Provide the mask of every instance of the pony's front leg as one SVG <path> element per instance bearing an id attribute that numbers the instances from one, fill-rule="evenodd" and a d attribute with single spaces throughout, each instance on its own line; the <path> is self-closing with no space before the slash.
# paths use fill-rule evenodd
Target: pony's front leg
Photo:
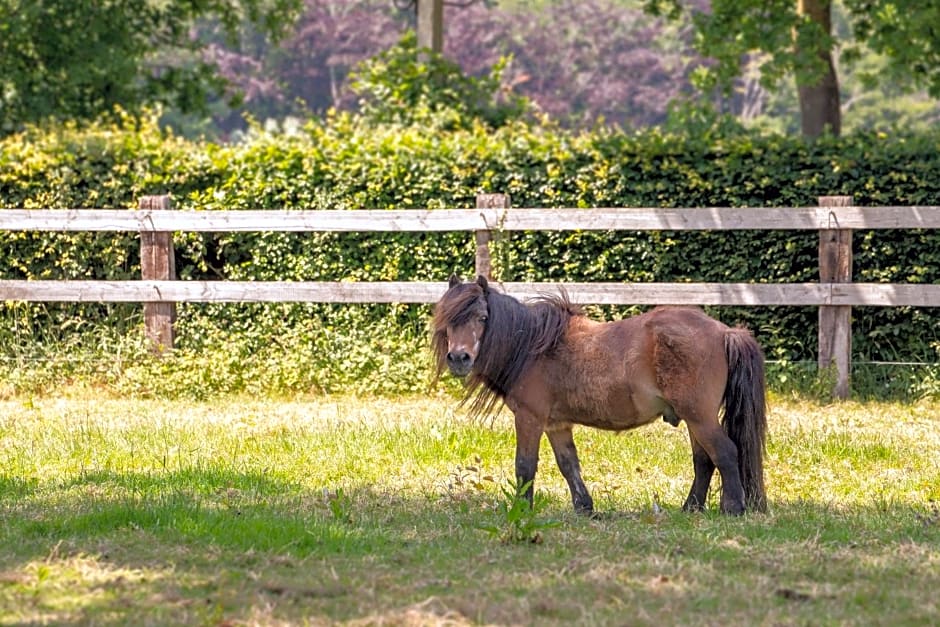
<path id="1" fill-rule="evenodd" d="M 541 422 L 529 413 L 520 410 L 515 412 L 516 447 L 515 470 L 518 491 L 525 487 L 524 496 L 532 506 L 534 491 L 534 480 L 537 470 L 540 442 L 543 431 Z"/>
<path id="2" fill-rule="evenodd" d="M 573 437 L 572 428 L 569 426 L 561 429 L 547 431 L 547 435 L 553 450 L 557 464 L 568 484 L 574 508 L 577 513 L 588 514 L 593 513 L 593 501 L 582 479 L 580 465 Z"/>

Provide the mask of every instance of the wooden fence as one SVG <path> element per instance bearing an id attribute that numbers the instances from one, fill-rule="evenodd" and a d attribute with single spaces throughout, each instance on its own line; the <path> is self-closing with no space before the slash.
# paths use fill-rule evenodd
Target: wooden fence
<path id="1" fill-rule="evenodd" d="M 855 207 L 850 196 L 819 197 L 817 207 L 785 208 L 646 208 L 530 209 L 510 208 L 508 195 L 481 194 L 474 209 L 426 210 L 172 211 L 168 196 L 143 197 L 137 210 L 0 210 L 0 230 L 27 231 L 128 231 L 141 233 L 142 281 L 40 281 L 0 280 L 0 301 L 144 302 L 146 332 L 159 350 L 172 346 L 176 302 L 230 302 L 433 303 L 445 292 L 446 282 L 312 282 L 176 281 L 172 232 L 296 231 L 396 232 L 473 231 L 476 244 L 476 273 L 490 276 L 490 240 L 501 232 L 549 230 L 818 230 L 820 282 L 779 284 L 735 283 L 564 283 L 573 301 L 584 304 L 783 305 L 819 307 L 819 367 L 836 366 L 836 396 L 848 395 L 851 347 L 851 307 L 856 306 L 940 307 L 940 285 L 852 283 L 852 231 L 859 229 L 940 229 L 940 207 Z M 505 292 L 524 298 L 558 287 L 553 283 L 502 283 Z"/>

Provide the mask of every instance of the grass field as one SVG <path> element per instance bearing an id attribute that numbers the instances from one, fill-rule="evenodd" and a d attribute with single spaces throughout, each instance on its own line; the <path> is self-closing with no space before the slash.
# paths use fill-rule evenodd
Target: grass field
<path id="1" fill-rule="evenodd" d="M 661 423 L 620 435 L 582 429 L 576 432 L 586 480 L 603 515 L 595 519 L 575 516 L 547 445 L 543 446 L 534 516 L 514 517 L 506 492 L 513 465 L 513 435 L 507 414 L 487 426 L 470 422 L 447 396 L 399 399 L 316 398 L 294 401 L 234 397 L 205 403 L 100 399 L 86 393 L 76 398 L 14 398 L 0 403 L 0 624 L 194 625 L 387 624 L 835 625 L 922 625 L 940 623 L 940 403 L 827 404 L 773 397 L 766 469 L 771 512 L 730 520 L 714 511 L 692 516 L 679 511 L 692 477 L 686 430 Z M 539 542 L 505 541 L 520 527 Z"/>

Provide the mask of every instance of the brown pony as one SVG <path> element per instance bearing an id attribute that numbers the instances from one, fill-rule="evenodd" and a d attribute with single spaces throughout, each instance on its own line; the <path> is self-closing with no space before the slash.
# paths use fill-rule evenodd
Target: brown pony
<path id="1" fill-rule="evenodd" d="M 448 290 L 434 307 L 431 342 L 439 376 L 446 368 L 465 381 L 472 416 L 492 415 L 500 400 L 514 413 L 516 440 L 516 485 L 528 486 L 525 495 L 531 503 L 542 433 L 547 435 L 559 467 L 568 484 L 576 512 L 592 513 L 593 501 L 583 481 L 571 429 L 577 424 L 618 431 L 645 425 L 660 416 L 675 427 L 684 419 L 690 435 L 695 479 L 682 509 L 693 512 L 703 509 L 715 468 L 721 475 L 721 512 L 738 515 L 749 509 L 763 512 L 767 507 L 762 470 L 766 428 L 764 359 L 759 345 L 746 329 L 729 327 L 692 307 L 662 307 L 628 319 L 605 323 L 589 320 L 565 296 L 544 296 L 525 304 L 490 287 L 483 276 L 468 284 L 451 275 Z"/>

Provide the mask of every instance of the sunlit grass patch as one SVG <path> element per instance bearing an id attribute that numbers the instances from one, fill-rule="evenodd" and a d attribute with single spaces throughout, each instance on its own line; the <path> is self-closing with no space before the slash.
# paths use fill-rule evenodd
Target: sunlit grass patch
<path id="1" fill-rule="evenodd" d="M 687 432 L 660 422 L 622 435 L 580 428 L 576 432 L 585 478 L 601 514 L 596 520 L 573 514 L 567 487 L 545 443 L 536 482 L 537 513 L 525 522 L 541 542 L 504 543 L 485 530 L 515 525 L 499 507 L 514 472 L 512 419 L 505 413 L 486 425 L 469 421 L 450 397 L 416 398 L 313 397 L 300 399 L 224 398 L 202 403 L 84 398 L 14 399 L 0 403 L 0 547 L 0 624 L 43 622 L 178 624 L 233 622 L 237 624 L 352 623 L 618 623 L 627 612 L 638 624 L 703 622 L 865 624 L 928 624 L 940 620 L 934 593 L 940 583 L 940 407 L 930 403 L 822 403 L 772 397 L 767 462 L 769 513 L 730 518 L 716 513 L 717 477 L 707 512 L 694 516 L 679 511 L 693 475 Z"/>

